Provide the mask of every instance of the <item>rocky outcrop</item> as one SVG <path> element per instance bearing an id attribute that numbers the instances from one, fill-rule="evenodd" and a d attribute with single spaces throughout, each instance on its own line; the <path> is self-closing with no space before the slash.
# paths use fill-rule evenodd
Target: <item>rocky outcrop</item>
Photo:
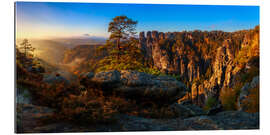
<path id="1" fill-rule="evenodd" d="M 71 82 L 64 77 L 57 73 L 58 74 L 53 75 L 49 75 L 43 78 L 43 81 L 50 84 L 57 84 L 58 82 L 58 84 L 62 83 L 62 84 L 66 85 L 70 83 Z"/>
<path id="2" fill-rule="evenodd" d="M 245 83 L 245 85 L 241 88 L 240 93 L 240 95 L 238 99 L 238 110 L 241 111 L 246 111 L 247 109 L 248 108 L 244 108 L 246 107 L 242 105 L 245 103 L 242 103 L 246 100 L 248 100 L 248 98 L 247 98 L 251 93 L 251 89 L 253 89 L 257 87 L 259 87 L 259 76 L 255 76 L 257 77 L 254 77 L 250 83 Z"/>
<path id="3" fill-rule="evenodd" d="M 165 32 L 149 31 L 145 33 L 141 32 L 139 35 L 139 41 L 138 48 L 140 48 L 145 56 L 145 60 L 153 66 L 165 73 L 177 75 L 184 79 L 185 83 L 191 84 L 188 86 L 191 90 L 192 99 L 196 104 L 201 105 L 210 97 L 214 97 L 218 99 L 220 91 L 226 87 L 233 88 L 235 76 L 244 68 L 248 68 L 251 66 L 246 63 L 246 66 L 238 65 L 235 58 L 242 49 L 243 55 L 249 59 L 253 56 L 259 56 L 259 49 L 258 45 L 259 41 L 259 30 L 257 26 L 255 29 L 251 31 L 230 33 L 222 32 L 202 32 L 198 31 L 188 32 Z M 246 51 L 250 46 L 252 51 Z M 255 54 L 247 54 L 253 52 Z"/>
<path id="4" fill-rule="evenodd" d="M 204 116 L 206 115 L 192 117 L 184 119 L 179 118 L 173 119 L 147 119 L 139 117 L 124 115 L 120 116 L 121 120 L 118 122 L 123 125 L 123 129 L 125 129 L 125 131 L 165 131 L 188 130 L 219 130 L 246 129 L 258 129 L 259 127 L 259 115 L 258 113 L 252 114 L 244 112 L 236 111 L 227 111 L 225 112 L 217 113 L 216 115 L 210 116 Z"/>
<path id="5" fill-rule="evenodd" d="M 235 66 L 233 62 L 234 58 L 231 48 L 231 43 L 229 40 L 225 40 L 227 41 L 224 41 L 223 45 L 217 49 L 217 53 L 213 65 L 212 64 L 213 73 L 210 79 L 205 81 L 204 84 L 205 93 L 206 99 L 209 97 L 217 97 L 218 100 L 220 90 L 224 87 L 229 86 L 232 81 L 232 72 Z"/>
<path id="6" fill-rule="evenodd" d="M 65 122 L 53 123 L 40 123 L 41 117 L 48 117 L 52 115 L 51 111 L 49 109 L 36 106 L 25 106 L 28 110 L 24 109 L 24 113 L 22 119 L 24 120 L 21 127 L 16 131 L 19 133 L 47 133 L 70 132 L 96 132 L 129 131 L 166 131 L 189 130 L 222 130 L 245 129 L 259 129 L 259 113 L 252 113 L 254 114 L 238 111 L 229 111 L 217 113 L 216 115 L 210 116 L 206 116 L 204 115 L 191 117 L 183 119 L 181 117 L 173 119 L 153 119 L 134 116 L 129 115 L 125 114 L 117 114 L 116 118 L 118 122 L 116 123 L 112 123 L 88 125 L 78 125 Z"/>
<path id="7" fill-rule="evenodd" d="M 198 48 L 194 45 L 192 45 L 192 34 L 184 34 L 183 37 L 187 44 L 183 44 L 180 40 L 176 39 L 177 33 L 166 33 L 154 31 L 148 31 L 145 38 L 145 33 L 141 32 L 139 35 L 139 42 L 138 46 L 142 51 L 146 57 L 146 61 L 150 61 L 153 65 L 161 71 L 165 73 L 174 74 L 181 76 L 182 78 L 186 78 L 188 82 L 192 83 L 196 80 L 199 80 L 201 76 L 205 74 L 206 70 L 209 66 L 213 65 L 214 74 L 211 79 L 203 84 L 196 84 L 196 86 L 193 86 L 192 93 L 196 91 L 196 95 L 197 96 L 201 96 L 196 100 L 202 104 L 209 94 L 217 95 L 220 87 L 224 84 L 229 85 L 231 77 L 229 74 L 223 74 L 227 71 L 229 73 L 234 68 L 230 66 L 233 59 L 233 54 L 230 45 L 230 41 L 225 41 L 221 47 L 217 51 L 217 55 L 213 61 L 208 55 L 203 55 L 197 52 Z M 186 48 L 190 48 L 190 51 L 193 51 L 193 53 L 186 50 Z M 226 77 L 226 83 L 223 81 Z M 201 94 L 197 94 L 198 90 Z M 187 45 L 189 47 L 183 47 Z"/>
<path id="8" fill-rule="evenodd" d="M 195 116 L 205 115 L 207 113 L 199 107 L 195 105 L 192 104 L 188 105 L 184 105 L 176 103 L 174 104 L 173 104 L 169 107 L 177 114 L 175 115 L 180 117 L 178 118 L 182 118 L 182 119 L 190 117 Z"/>
<path id="9" fill-rule="evenodd" d="M 209 96 L 218 96 L 220 88 L 224 85 L 229 85 L 231 78 L 231 71 L 233 68 L 232 62 L 234 57 L 231 50 L 231 46 L 230 41 L 224 41 L 223 45 L 218 48 L 216 56 L 213 62 L 206 56 L 201 57 L 199 53 L 196 55 L 196 48 L 193 44 L 189 46 L 195 50 L 195 54 L 191 55 L 186 54 L 185 47 L 181 46 L 181 42 L 177 45 L 173 45 L 177 42 L 175 39 L 176 33 L 166 33 L 154 31 L 148 31 L 146 35 L 142 31 L 139 35 L 139 42 L 138 46 L 142 51 L 146 57 L 146 61 L 150 61 L 156 68 L 160 69 L 163 73 L 175 74 L 179 75 L 183 78 L 187 78 L 187 79 L 191 84 L 195 80 L 199 80 L 201 76 L 205 74 L 207 68 L 212 65 L 213 72 L 214 72 L 210 80 L 206 81 L 202 84 L 192 84 L 191 90 L 192 92 L 192 98 L 196 97 L 197 103 L 204 104 L 204 100 Z M 184 35 L 188 38 L 186 39 L 191 42 L 192 36 L 190 33 L 189 35 Z"/>
<path id="10" fill-rule="evenodd" d="M 205 98 L 206 97 L 205 94 L 205 89 L 203 85 L 204 84 L 198 85 L 197 83 L 193 83 L 191 87 L 191 94 L 193 101 L 193 103 L 198 105 L 202 107 L 204 106 Z"/>
<path id="11" fill-rule="evenodd" d="M 43 132 L 39 130 L 37 130 L 39 127 L 44 125 L 41 121 L 45 119 L 47 119 L 53 115 L 54 110 L 50 108 L 42 106 L 37 106 L 32 104 L 18 103 L 16 106 L 16 128 L 16 132 L 19 133 L 28 133 L 39 132 Z M 52 132 L 54 131 L 51 128 L 49 131 Z M 48 132 L 48 129 L 47 131 Z"/>
<path id="12" fill-rule="evenodd" d="M 149 100 L 162 103 L 162 104 L 172 103 L 183 97 L 187 91 L 186 86 L 182 83 L 171 77 L 167 76 L 156 76 L 148 74 L 141 72 L 125 70 L 121 71 L 113 70 L 114 71 L 100 72 L 95 74 L 91 73 L 85 74 L 82 78 L 81 83 L 89 87 L 100 88 L 103 92 L 108 93 L 117 93 L 117 95 L 122 95 L 129 98 Z"/>
<path id="13" fill-rule="evenodd" d="M 170 56 L 171 55 L 169 50 L 166 49 L 166 47 L 160 45 L 160 42 L 162 42 L 166 40 L 169 40 L 173 38 L 173 34 L 171 32 L 170 34 L 161 32 L 153 31 L 148 31 L 145 38 L 144 32 L 141 32 L 139 35 L 139 42 L 138 47 L 141 49 L 145 56 L 147 56 L 146 58 L 148 62 L 153 63 L 153 65 L 159 69 L 164 72 L 174 72 L 174 65 Z"/>
<path id="14" fill-rule="evenodd" d="M 218 113 L 215 115 L 210 117 L 212 120 L 217 122 L 217 123 L 221 129 L 229 130 L 234 129 L 258 129 L 259 127 L 259 113 L 250 113 L 239 111 L 225 111 L 223 112 Z"/>

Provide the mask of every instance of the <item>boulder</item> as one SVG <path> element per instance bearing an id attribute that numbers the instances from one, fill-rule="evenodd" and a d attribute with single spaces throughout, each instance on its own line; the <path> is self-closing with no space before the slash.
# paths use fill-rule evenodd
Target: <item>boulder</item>
<path id="1" fill-rule="evenodd" d="M 16 127 L 15 132 L 18 133 L 38 133 L 42 132 L 39 130 L 35 130 L 35 128 L 37 128 L 42 125 L 46 124 L 47 123 L 42 123 L 41 121 L 50 117 L 52 117 L 55 110 L 52 109 L 47 107 L 41 106 L 37 106 L 32 104 L 18 103 L 16 105 Z M 52 132 L 52 130 L 48 130 L 47 132 Z"/>
<path id="2" fill-rule="evenodd" d="M 118 95 L 122 95 L 129 98 L 140 99 L 144 99 L 148 100 L 161 102 L 166 103 L 171 103 L 176 101 L 181 98 L 186 94 L 187 90 L 185 85 L 172 77 L 166 76 L 156 76 L 148 74 L 141 72 L 126 70 L 121 71 L 113 70 L 114 71 L 101 72 L 97 73 L 93 76 L 94 75 L 87 75 L 92 73 L 86 74 L 81 81 L 82 84 L 88 87 L 100 88 L 105 93 L 115 93 Z"/>
<path id="3" fill-rule="evenodd" d="M 21 104 L 30 104 L 32 100 L 31 98 L 31 94 L 29 93 L 28 89 L 20 87 L 17 86 L 16 97 L 16 103 Z"/>
<path id="4" fill-rule="evenodd" d="M 197 117 L 192 117 L 184 120 L 182 123 L 179 127 L 180 130 L 219 130 L 223 128 L 220 128 L 216 121 L 212 120 L 210 117 L 206 116 L 195 116 Z"/>
<path id="5" fill-rule="evenodd" d="M 217 122 L 217 123 L 221 128 L 226 130 L 237 129 L 258 129 L 259 127 L 259 113 L 249 113 L 241 111 L 225 111 L 221 112 L 216 114 L 217 115 L 211 116 L 211 118 L 212 120 Z"/>
<path id="6" fill-rule="evenodd" d="M 44 77 L 43 81 L 50 84 L 61 83 L 63 83 L 65 85 L 70 83 L 69 80 L 68 80 L 59 74 L 54 74 L 56 75 L 49 75 L 45 77 Z"/>
<path id="7" fill-rule="evenodd" d="M 223 107 L 222 107 L 221 103 L 218 103 L 217 105 L 211 108 L 207 111 L 207 115 L 214 115 L 218 113 L 223 111 Z"/>
<path id="8" fill-rule="evenodd" d="M 43 67 L 39 66 L 30 66 L 26 69 L 30 72 L 35 73 L 44 73 L 45 71 L 45 69 Z"/>
<path id="9" fill-rule="evenodd" d="M 225 112 L 220 112 L 214 115 L 210 116 L 198 116 L 185 119 L 184 120 L 180 126 L 178 128 L 181 130 L 223 130 L 242 129 L 258 129 L 259 127 L 259 114 L 257 113 L 250 113 L 239 111 L 223 111 Z"/>
<path id="10" fill-rule="evenodd" d="M 126 115 L 119 117 L 120 121 L 118 122 L 123 125 L 124 131 L 160 131 L 165 130 L 165 131 L 188 130 L 219 130 L 246 129 L 258 129 L 259 127 L 259 117 L 258 113 L 252 114 L 244 112 L 236 111 L 225 111 L 212 116 L 204 116 L 206 115 L 192 117 L 184 119 L 180 118 L 172 119 L 148 119 L 140 117 L 130 116 Z"/>
<path id="11" fill-rule="evenodd" d="M 176 114 L 178 116 L 181 118 L 184 118 L 182 119 L 194 116 L 198 116 L 206 114 L 201 108 L 197 106 L 192 104 L 188 105 L 184 105 L 176 103 L 172 104 L 170 107 Z"/>

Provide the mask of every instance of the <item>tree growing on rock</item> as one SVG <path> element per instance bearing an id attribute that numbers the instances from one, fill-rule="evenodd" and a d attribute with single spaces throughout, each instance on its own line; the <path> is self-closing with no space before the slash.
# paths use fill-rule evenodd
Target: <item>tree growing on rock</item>
<path id="1" fill-rule="evenodd" d="M 21 62 L 18 62 L 26 66 L 27 65 L 31 64 L 33 61 L 34 52 L 35 48 L 34 49 L 30 43 L 29 43 L 28 39 L 24 39 L 20 45 L 18 47 L 16 44 L 16 59 Z"/>
<path id="2" fill-rule="evenodd" d="M 23 54 L 24 52 L 25 57 L 32 57 L 34 52 L 35 48 L 34 49 L 30 43 L 29 43 L 28 39 L 24 39 L 22 43 L 20 45 L 19 49 L 22 50 Z"/>
<path id="3" fill-rule="evenodd" d="M 116 16 L 109 24 L 109 28 L 108 30 L 111 34 L 105 45 L 98 48 L 99 55 L 103 56 L 103 59 L 99 60 L 95 72 L 105 71 L 112 70 L 133 70 L 142 72 L 146 72 L 152 74 L 157 74 L 155 75 L 161 74 L 159 70 L 147 67 L 143 62 L 144 56 L 140 49 L 136 46 L 140 43 L 139 42 L 134 36 L 136 34 L 135 30 L 137 22 L 138 21 L 134 21 L 126 16 Z"/>
<path id="4" fill-rule="evenodd" d="M 111 33 L 109 38 L 110 40 L 114 40 L 115 43 L 116 41 L 117 50 L 118 48 L 118 52 L 117 56 L 119 60 L 121 48 L 121 40 L 126 40 L 132 37 L 136 34 L 135 30 L 136 24 L 137 26 L 137 21 L 134 21 L 126 16 L 122 15 L 123 16 L 117 16 L 114 18 L 112 20 L 109 24 L 108 32 L 110 32 Z"/>

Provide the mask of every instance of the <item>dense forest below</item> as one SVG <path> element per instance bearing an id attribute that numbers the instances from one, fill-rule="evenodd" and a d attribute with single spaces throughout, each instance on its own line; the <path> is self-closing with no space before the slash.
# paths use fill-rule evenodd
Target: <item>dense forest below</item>
<path id="1" fill-rule="evenodd" d="M 202 31 L 198 30 L 177 32 L 160 32 L 156 31 L 140 32 L 137 38 L 133 36 L 137 22 L 130 19 L 125 16 L 117 16 L 109 25 L 110 38 L 103 44 L 68 46 L 61 45 L 55 50 L 51 47 L 42 53 L 50 52 L 54 55 L 40 57 L 33 55 L 40 50 L 35 50 L 26 38 L 20 45 L 16 45 L 17 99 L 17 132 L 55 132 L 62 131 L 61 127 L 69 122 L 67 131 L 101 131 L 162 130 L 213 129 L 227 129 L 258 128 L 259 96 L 259 61 L 260 57 L 259 44 L 259 25 L 252 29 L 232 32 L 214 31 Z M 33 129 L 31 124 L 24 121 L 31 112 L 25 110 L 30 104 L 33 110 L 39 108 L 42 117 L 38 124 L 64 122 L 58 125 L 61 129 L 53 129 L 49 127 Z M 106 126 L 101 129 L 95 127 L 89 128 L 79 126 L 84 125 L 107 124 L 120 123 L 117 127 Z M 136 121 L 145 121 L 145 125 L 153 123 L 151 128 L 139 127 L 141 123 Z M 207 116 L 208 122 L 200 122 L 198 116 Z M 238 126 L 229 122 L 231 118 L 237 119 Z M 176 119 L 181 120 L 184 124 L 180 126 Z M 168 118 L 171 122 L 160 121 Z M 158 127 L 159 123 L 163 123 L 163 127 Z M 215 122 L 208 124 L 210 120 Z M 63 50 L 58 53 L 56 50 Z M 127 123 L 129 120 L 134 123 Z M 127 29 L 122 32 L 122 28 Z M 210 124 L 218 123 L 214 126 Z"/>

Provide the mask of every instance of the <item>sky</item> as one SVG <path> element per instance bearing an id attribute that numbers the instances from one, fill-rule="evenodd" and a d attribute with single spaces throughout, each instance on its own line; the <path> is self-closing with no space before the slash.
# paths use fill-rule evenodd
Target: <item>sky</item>
<path id="1" fill-rule="evenodd" d="M 221 30 L 230 32 L 240 30 L 253 28 L 257 25 L 259 25 L 259 6 L 237 6 L 191 5 L 147 4 L 116 4 L 94 3 L 64 3 L 42 2 L 16 2 L 15 6 L 16 10 L 16 38 L 50 38 L 73 37 L 108 37 L 110 33 L 108 33 L 108 24 L 115 16 L 124 15 L 138 22 L 136 29 L 137 32 L 144 31 L 150 31 L 155 30 L 165 32 L 183 31 L 186 30 L 205 30 L 209 31 L 216 30 Z"/>

